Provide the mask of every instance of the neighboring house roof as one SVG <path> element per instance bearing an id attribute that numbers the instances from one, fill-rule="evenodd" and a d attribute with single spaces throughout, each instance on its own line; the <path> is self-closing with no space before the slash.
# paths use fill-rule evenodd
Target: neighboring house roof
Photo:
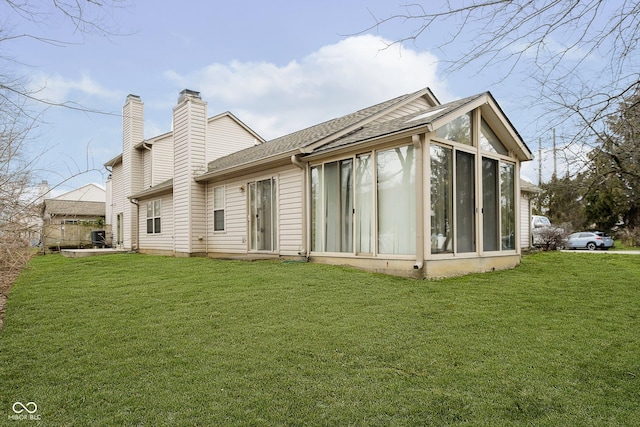
<path id="1" fill-rule="evenodd" d="M 105 203 L 106 197 L 106 193 L 105 189 L 98 185 L 93 183 L 89 183 L 78 188 L 67 192 L 55 197 L 48 199 L 61 200 L 76 201 L 99 202 Z"/>
<path id="2" fill-rule="evenodd" d="M 306 159 L 331 151 L 369 142 L 375 139 L 395 134 L 414 131 L 418 129 L 431 131 L 456 118 L 476 108 L 484 108 L 483 112 L 492 122 L 494 130 L 514 142 L 509 146 L 521 160 L 532 160 L 532 154 L 518 133 L 508 120 L 491 94 L 487 92 L 441 105 L 436 105 L 411 114 L 377 123 L 375 119 L 406 103 L 423 96 L 428 89 L 402 96 L 327 122 L 276 139 L 261 145 L 243 150 L 210 162 L 208 171 L 195 179 L 202 181 L 224 174 L 228 171 L 239 170 L 252 166 L 260 162 L 266 162 L 296 154 L 303 154 Z"/>
<path id="3" fill-rule="evenodd" d="M 105 216 L 105 202 L 83 201 L 65 200 L 49 199 L 45 199 L 44 204 L 44 214 L 51 216 L 87 216 L 94 217 Z"/>
<path id="4" fill-rule="evenodd" d="M 260 145 L 248 148 L 217 159 L 209 163 L 207 172 L 195 179 L 199 181 L 205 180 L 221 171 L 252 164 L 259 161 L 264 162 L 276 157 L 285 157 L 289 154 L 309 153 L 319 146 L 331 141 L 342 137 L 370 122 L 399 107 L 421 97 L 427 97 L 432 104 L 438 104 L 437 100 L 428 87 L 419 91 L 392 99 L 338 118 L 327 121 L 319 124 L 275 139 Z"/>
<path id="5" fill-rule="evenodd" d="M 522 192 L 534 193 L 538 194 L 542 192 L 542 189 L 531 183 L 521 178 L 520 183 L 520 188 Z"/>

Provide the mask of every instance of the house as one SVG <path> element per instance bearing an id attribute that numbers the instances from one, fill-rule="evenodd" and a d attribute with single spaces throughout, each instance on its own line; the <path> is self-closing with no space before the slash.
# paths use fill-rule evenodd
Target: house
<path id="1" fill-rule="evenodd" d="M 533 212 L 533 202 L 535 199 L 542 191 L 541 189 L 528 181 L 521 179 L 520 182 L 521 203 L 520 210 L 520 244 L 521 248 L 532 248 L 533 243 L 531 223 L 531 219 Z"/>
<path id="2" fill-rule="evenodd" d="M 520 263 L 520 162 L 532 159 L 532 154 L 489 91 L 442 105 L 428 87 L 266 142 L 229 112 L 207 119 L 207 105 L 198 92 L 183 90 L 173 111 L 173 131 L 153 138 L 143 139 L 143 105 L 140 97 L 129 95 L 123 109 L 123 153 L 104 164 L 112 173 L 107 185 L 108 222 L 114 224 L 114 242 L 127 249 L 179 256 L 304 258 L 314 262 L 350 265 L 372 271 L 416 277 L 435 277 L 513 267 Z"/>
<path id="3" fill-rule="evenodd" d="M 52 198 L 45 198 L 42 205 L 42 215 L 43 223 L 42 240 L 44 248 L 66 248 L 89 247 L 93 244 L 91 231 L 104 230 L 105 226 L 106 204 L 106 193 L 105 189 L 95 184 L 91 183 Z"/>

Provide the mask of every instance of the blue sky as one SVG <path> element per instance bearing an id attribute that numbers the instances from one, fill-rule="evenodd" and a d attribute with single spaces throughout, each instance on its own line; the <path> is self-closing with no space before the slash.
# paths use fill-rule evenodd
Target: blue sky
<path id="1" fill-rule="evenodd" d="M 97 114 L 51 107 L 43 115 L 44 121 L 32 135 L 31 154 L 42 154 L 37 175 L 55 185 L 81 170 L 96 168 L 100 170 L 86 173 L 61 185 L 56 192 L 69 190 L 88 182 L 103 184 L 107 175 L 101 165 L 121 152 L 121 109 L 128 93 L 139 95 L 145 104 L 145 136 L 150 137 L 170 130 L 172 109 L 181 90 L 185 88 L 200 91 L 208 104 L 208 116 L 229 110 L 265 138 L 270 139 L 426 86 L 443 102 L 490 90 L 535 155 L 540 132 L 531 107 L 532 85 L 524 75 L 511 75 L 506 79 L 496 78 L 496 69 L 468 67 L 456 73 L 446 73 L 438 61 L 446 55 L 454 56 L 469 46 L 454 43 L 444 51 L 433 50 L 438 40 L 453 29 L 445 25 L 434 26 L 415 43 L 385 48 L 386 44 L 410 32 L 409 24 L 400 22 L 363 32 L 375 23 L 374 16 L 380 18 L 404 11 L 400 3 L 390 0 L 260 1 L 161 1 L 141 0 L 110 11 L 105 21 L 120 35 L 107 37 L 97 34 L 77 34 L 69 24 L 51 17 L 35 24 L 14 21 L 13 31 L 44 35 L 48 38 L 73 42 L 62 47 L 24 39 L 2 46 L 15 60 L 16 73 L 29 76 L 31 88 L 40 89 L 39 96 L 55 102 L 71 101 L 106 114 Z M 534 182 L 538 179 L 536 160 L 523 166 L 522 175 Z"/>

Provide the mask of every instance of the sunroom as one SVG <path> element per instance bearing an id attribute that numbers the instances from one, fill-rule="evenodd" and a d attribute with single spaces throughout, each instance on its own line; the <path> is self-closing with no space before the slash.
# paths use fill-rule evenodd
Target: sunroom
<path id="1" fill-rule="evenodd" d="M 362 128 L 345 137 L 317 149 L 305 157 L 308 162 L 308 229 L 310 255 L 315 261 L 341 262 L 375 270 L 422 277 L 433 277 L 512 267 L 520 262 L 518 195 L 519 162 L 531 159 L 531 153 L 488 92 L 406 116 Z"/>

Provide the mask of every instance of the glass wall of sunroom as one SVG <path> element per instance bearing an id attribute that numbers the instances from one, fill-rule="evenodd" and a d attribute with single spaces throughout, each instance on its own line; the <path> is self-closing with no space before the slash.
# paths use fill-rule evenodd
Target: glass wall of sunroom
<path id="1" fill-rule="evenodd" d="M 416 174 L 416 153 L 420 152 L 411 144 L 369 151 L 310 166 L 310 191 L 311 201 L 310 224 L 311 251 L 316 252 L 370 256 L 410 256 L 416 254 L 416 176 L 423 176 L 425 192 L 424 198 L 426 218 L 425 249 L 435 256 L 450 256 L 516 250 L 516 203 L 515 184 L 516 162 L 485 120 L 481 118 L 480 110 L 476 110 L 462 115 L 431 133 L 424 146 L 425 161 L 423 174 Z"/>

